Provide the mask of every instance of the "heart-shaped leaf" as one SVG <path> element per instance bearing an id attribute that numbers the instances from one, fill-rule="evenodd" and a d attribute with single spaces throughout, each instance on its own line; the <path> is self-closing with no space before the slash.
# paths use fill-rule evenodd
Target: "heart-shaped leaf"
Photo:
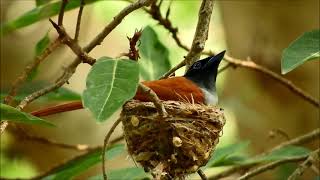
<path id="1" fill-rule="evenodd" d="M 128 100 L 135 96 L 137 87 L 139 80 L 139 68 L 136 62 L 131 60 L 113 59 L 105 57 L 102 57 L 94 64 L 92 68 L 87 77 L 86 84 L 86 88 L 83 94 L 83 103 L 84 107 L 88 108 L 93 114 L 97 121 L 103 121 L 108 118 Z"/>
<path id="2" fill-rule="evenodd" d="M 33 124 L 50 126 L 54 126 L 53 124 L 42 119 L 31 115 L 27 113 L 23 112 L 20 111 L 13 107 L 1 103 L 0 106 L 1 121 L 5 120 L 10 121 L 26 123 Z"/>
<path id="3" fill-rule="evenodd" d="M 302 64 L 307 61 L 318 58 L 319 60 L 320 54 L 320 30 L 312 30 L 314 31 L 307 32 L 291 43 L 288 48 L 286 48 L 283 52 L 281 62 L 281 70 L 282 74 L 285 74 L 289 72 Z"/>
<path id="4" fill-rule="evenodd" d="M 162 44 L 157 35 L 155 31 L 149 26 L 147 26 L 143 30 L 141 38 L 140 37 L 141 43 L 139 47 L 139 50 L 141 58 L 139 61 L 139 63 L 141 74 L 144 80 L 154 80 L 158 79 L 162 75 L 170 69 L 169 52 L 166 47 Z"/>

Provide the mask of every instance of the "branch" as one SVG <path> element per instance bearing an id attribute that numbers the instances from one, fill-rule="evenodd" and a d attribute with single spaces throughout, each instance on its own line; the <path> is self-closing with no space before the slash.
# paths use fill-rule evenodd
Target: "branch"
<path id="1" fill-rule="evenodd" d="M 187 64 L 187 69 L 196 61 L 200 59 L 201 52 L 202 52 L 205 46 L 205 43 L 208 37 L 208 34 L 211 16 L 213 8 L 213 0 L 203 0 L 199 11 L 198 18 L 199 16 L 195 34 L 194 37 L 191 48 L 189 52 L 185 58 L 186 66 Z"/>
<path id="2" fill-rule="evenodd" d="M 299 166 L 289 177 L 288 180 L 295 180 L 299 178 L 304 172 L 305 170 L 314 164 L 314 161 L 319 161 L 320 155 L 320 149 L 316 149 L 318 150 L 311 152 L 305 161 L 301 164 Z"/>
<path id="3" fill-rule="evenodd" d="M 102 153 L 102 168 L 104 180 L 107 180 L 106 167 L 105 162 L 106 160 L 105 153 L 106 155 L 105 151 L 108 147 L 109 140 L 116 127 L 120 124 L 121 120 L 120 117 L 112 126 L 108 132 L 104 140 L 104 143 Z"/>
<path id="4" fill-rule="evenodd" d="M 320 129 L 318 128 L 316 129 L 303 135 L 290 140 L 282 143 L 267 151 L 256 156 L 254 157 L 256 158 L 264 156 L 278 149 L 282 148 L 286 146 L 293 145 L 299 145 L 307 143 L 320 138 Z M 234 166 L 226 170 L 214 175 L 209 177 L 210 180 L 220 179 L 221 178 L 226 177 L 232 174 L 241 170 L 247 169 L 255 165 L 257 165 L 257 163 L 250 163 L 252 164 L 247 164 Z"/>
<path id="5" fill-rule="evenodd" d="M 201 180 L 208 180 L 208 179 L 204 172 L 203 172 L 200 168 L 197 172 L 201 178 Z"/>
<path id="6" fill-rule="evenodd" d="M 58 17 L 58 25 L 61 26 L 63 25 L 63 20 L 64 16 L 65 8 L 68 2 L 68 0 L 62 0 L 62 1 Z"/>
<path id="7" fill-rule="evenodd" d="M 301 161 L 307 158 L 309 156 L 307 155 L 301 155 L 303 156 L 299 156 L 287 158 L 280 160 L 275 161 L 261 166 L 248 172 L 239 178 L 237 179 L 240 180 L 246 180 L 250 178 L 268 170 L 274 169 L 275 168 L 281 165 L 286 163 L 293 162 Z"/>
<path id="8" fill-rule="evenodd" d="M 262 66 L 257 64 L 252 61 L 246 61 L 234 58 L 227 55 L 225 55 L 224 58 L 226 61 L 236 66 L 245 67 L 262 73 L 267 75 L 273 79 L 281 83 L 282 84 L 294 93 L 310 103 L 315 106 L 318 107 L 320 106 L 320 102 L 315 98 L 310 95 L 306 92 L 297 86 L 295 85 L 290 81 L 284 78 L 280 75 Z"/>
<path id="9" fill-rule="evenodd" d="M 155 0 L 139 0 L 129 5 L 125 8 L 117 15 L 113 18 L 113 21 L 112 21 L 104 28 L 102 32 L 97 35 L 88 45 L 84 47 L 84 51 L 88 53 L 89 52 L 98 45 L 100 45 L 104 39 L 115 27 L 119 25 L 124 18 L 129 14 L 135 10 L 136 10 L 144 6 L 147 6 L 153 2 Z"/>
<path id="10" fill-rule="evenodd" d="M 81 21 L 82 14 L 84 7 L 85 3 L 84 0 L 81 0 L 80 5 L 80 6 L 77 18 L 76 28 L 75 32 L 74 41 L 76 41 L 77 43 L 79 35 L 80 31 Z"/>

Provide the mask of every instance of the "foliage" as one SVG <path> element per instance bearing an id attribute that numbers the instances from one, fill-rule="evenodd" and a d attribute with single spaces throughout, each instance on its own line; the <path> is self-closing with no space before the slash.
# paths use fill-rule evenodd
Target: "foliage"
<path id="1" fill-rule="evenodd" d="M 97 121 L 102 122 L 108 118 L 128 100 L 132 98 L 135 94 L 139 80 L 139 69 L 138 65 L 135 61 L 129 60 L 117 59 L 113 59 L 105 57 L 102 57 L 94 64 L 92 68 L 87 77 L 86 84 L 86 89 L 83 93 L 83 101 L 84 107 L 88 108 L 93 114 Z"/>
<path id="2" fill-rule="evenodd" d="M 158 36 L 154 30 L 149 26 L 148 26 L 146 27 L 145 27 L 142 33 L 140 47 L 139 45 L 141 59 L 139 60 L 140 72 L 144 80 L 155 80 L 157 79 L 166 72 L 170 69 L 169 52 L 167 49 L 159 39 Z"/>
<path id="3" fill-rule="evenodd" d="M 62 166 L 61 166 L 52 173 L 43 179 L 48 180 L 50 180 L 70 179 L 73 177 L 80 174 L 84 171 L 93 166 L 101 162 L 102 158 L 101 156 L 102 152 L 101 149 L 97 149 L 96 151 L 92 151 L 84 156 L 80 157 L 68 162 Z M 114 145 L 106 150 L 106 156 L 108 160 L 111 160 L 124 151 L 124 145 Z"/>
<path id="4" fill-rule="evenodd" d="M 109 172 L 108 173 L 108 179 L 111 180 L 118 180 L 120 176 L 123 179 L 138 180 L 145 179 L 149 179 L 150 176 L 145 173 L 143 169 L 144 168 L 131 167 L 130 168 L 126 168 L 114 170 L 112 170 Z M 88 179 L 90 180 L 103 180 L 103 176 L 101 175 L 97 175 L 99 176 L 95 176 Z"/>
<path id="5" fill-rule="evenodd" d="M 61 6 L 61 1 L 46 3 L 44 4 L 40 2 L 40 0 L 37 1 L 41 4 L 43 5 L 39 6 L 38 6 L 15 19 L 11 21 L 7 22 L 1 24 L 1 28 L 0 31 L 4 34 L 6 34 L 23 27 L 25 27 L 41 20 L 58 14 Z M 66 11 L 74 9 L 80 6 L 80 0 L 69 0 L 67 5 L 65 9 Z M 101 0 L 86 0 L 86 4 L 90 4 Z"/>
<path id="6" fill-rule="evenodd" d="M 284 50 L 282 55 L 281 64 L 282 74 L 286 74 L 307 61 L 315 59 L 319 59 L 320 55 L 320 30 L 312 30 L 314 31 L 307 32 L 305 33 L 297 39 L 290 44 L 289 47 Z"/>
<path id="7" fill-rule="evenodd" d="M 5 120 L 10 121 L 26 123 L 40 125 L 50 126 L 54 126 L 53 124 L 42 119 L 31 115 L 27 113 L 19 111 L 19 110 L 8 105 L 0 103 L 0 107 L 1 121 Z"/>

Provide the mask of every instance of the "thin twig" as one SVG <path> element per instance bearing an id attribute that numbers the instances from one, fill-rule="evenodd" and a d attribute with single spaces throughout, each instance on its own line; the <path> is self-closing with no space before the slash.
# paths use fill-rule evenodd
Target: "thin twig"
<path id="1" fill-rule="evenodd" d="M 18 91 L 21 86 L 26 80 L 27 78 L 34 69 L 38 67 L 40 63 L 44 61 L 53 51 L 61 45 L 61 39 L 58 38 L 51 43 L 49 45 L 40 55 L 36 56 L 33 62 L 26 66 L 24 70 L 13 83 L 11 88 L 8 94 L 4 99 L 4 103 L 10 105 L 11 105 L 14 99 L 14 98 L 18 92 Z M 2 134 L 6 128 L 8 124 L 8 122 L 6 121 L 1 121 L 0 128 L 0 134 Z"/>
<path id="2" fill-rule="evenodd" d="M 308 157 L 304 162 L 300 164 L 298 168 L 289 176 L 288 180 L 295 180 L 299 178 L 304 172 L 305 170 L 314 164 L 314 161 L 319 161 L 320 155 L 320 149 L 317 149 L 317 150 L 310 153 Z"/>
<path id="3" fill-rule="evenodd" d="M 261 157 L 266 155 L 274 151 L 287 146 L 292 145 L 301 145 L 312 141 L 320 138 L 320 129 L 318 128 L 308 133 L 302 135 L 298 137 L 292 139 L 288 141 L 282 143 L 267 151 L 260 154 L 254 157 Z M 234 166 L 217 174 L 213 175 L 209 177 L 210 180 L 214 180 L 229 176 L 230 175 L 241 170 L 244 170 L 249 168 L 257 164 L 258 163 L 249 163 L 251 164 L 247 164 Z"/>
<path id="4" fill-rule="evenodd" d="M 65 8 L 68 2 L 68 0 L 62 0 L 62 1 L 59 13 L 58 20 L 58 25 L 61 26 L 63 25 L 63 20 L 64 16 Z"/>
<path id="5" fill-rule="evenodd" d="M 250 178 L 268 170 L 274 169 L 275 168 L 283 164 L 291 162 L 296 162 L 304 160 L 309 156 L 307 155 L 303 155 L 301 156 L 291 157 L 279 160 L 263 165 L 252 170 L 248 172 L 239 178 L 237 179 L 240 180 L 246 180 Z"/>
<path id="6" fill-rule="evenodd" d="M 195 33 L 193 40 L 192 45 L 189 52 L 185 58 L 187 69 L 196 61 L 200 59 L 201 52 L 202 52 L 205 46 L 205 43 L 208 37 L 208 36 L 210 21 L 213 9 L 214 1 L 212 0 L 202 0 L 202 3 L 200 7 L 198 17 L 198 21 Z"/>
<path id="7" fill-rule="evenodd" d="M 297 86 L 295 85 L 290 81 L 284 78 L 280 75 L 260 65 L 259 65 L 252 61 L 246 61 L 234 58 L 227 55 L 225 55 L 224 58 L 227 62 L 231 63 L 236 66 L 245 67 L 262 73 L 267 75 L 273 79 L 281 83 L 282 84 L 294 93 L 310 103 L 315 106 L 318 107 L 320 106 L 320 102 L 315 98 L 310 95 L 306 92 Z"/>
<path id="8" fill-rule="evenodd" d="M 104 180 L 107 180 L 106 166 L 105 163 L 106 163 L 105 150 L 106 150 L 108 146 L 109 140 L 112 134 L 118 125 L 119 125 L 121 121 L 120 117 L 112 126 L 105 137 L 104 142 L 102 153 L 102 169 Z"/>
<path id="9" fill-rule="evenodd" d="M 161 101 L 153 90 L 146 86 L 141 83 L 140 82 L 138 88 L 149 97 L 151 101 L 155 104 L 155 106 L 157 109 L 159 114 L 163 117 L 167 116 L 167 113 L 165 109 L 163 103 L 162 105 Z"/>
<path id="10" fill-rule="evenodd" d="M 197 172 L 201 178 L 201 180 L 208 180 L 208 179 L 204 172 L 203 172 L 200 168 Z"/>
<path id="11" fill-rule="evenodd" d="M 80 5 L 80 6 L 77 18 L 76 28 L 75 32 L 74 41 L 76 41 L 77 43 L 79 35 L 80 31 L 81 21 L 82 13 L 84 8 L 85 2 L 85 0 L 81 0 Z"/>

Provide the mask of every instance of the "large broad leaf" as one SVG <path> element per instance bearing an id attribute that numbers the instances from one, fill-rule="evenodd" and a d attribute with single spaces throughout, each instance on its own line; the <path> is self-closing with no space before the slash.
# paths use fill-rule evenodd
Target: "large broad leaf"
<path id="1" fill-rule="evenodd" d="M 105 57 L 98 60 L 93 66 L 87 77 L 86 82 L 86 88 L 83 94 L 83 103 L 84 107 L 88 108 L 93 114 L 97 121 L 103 121 L 108 118 L 128 100 L 132 98 L 135 94 L 139 80 L 139 69 L 138 65 L 135 61 L 129 60 L 125 60 L 119 59 L 117 60 Z"/>
<path id="2" fill-rule="evenodd" d="M 68 101 L 81 100 L 81 98 L 80 94 L 63 87 L 60 88 L 41 97 L 36 100 L 42 102 L 53 101 Z M 48 83 L 38 82 L 36 83 L 29 83 L 24 86 L 20 89 L 21 94 L 20 92 L 16 97 L 15 95 L 15 100 L 19 101 L 23 100 L 23 98 L 35 91 L 47 85 L 48 85 Z M 8 90 L 1 90 L 0 94 L 1 98 L 2 101 L 6 95 Z"/>
<path id="3" fill-rule="evenodd" d="M 143 29 L 141 39 L 140 37 L 141 43 L 139 47 L 139 50 L 141 58 L 139 61 L 140 68 L 141 74 L 144 80 L 153 80 L 157 79 L 166 72 L 170 69 L 169 53 L 167 49 L 160 41 L 155 31 L 149 26 L 148 26 Z"/>
<path id="4" fill-rule="evenodd" d="M 99 149 L 79 158 L 73 159 L 75 160 L 70 161 L 62 166 L 61 166 L 48 176 L 43 179 L 50 180 L 62 180 L 60 179 L 66 180 L 76 176 L 82 173 L 88 169 L 89 168 L 99 163 L 101 163 L 102 159 L 101 153 L 102 155 L 102 153 L 101 149 Z M 111 147 L 106 151 L 106 156 L 108 160 L 109 160 L 115 157 L 124 151 L 124 145 L 115 145 Z"/>
<path id="5" fill-rule="evenodd" d="M 32 24 L 41 20 L 58 14 L 61 6 L 61 0 L 58 1 L 45 4 L 38 6 L 19 17 L 18 18 L 11 21 L 7 22 L 1 24 L 1 32 L 4 34 L 11 32 L 19 28 L 21 28 Z M 68 0 L 68 3 L 65 9 L 66 11 L 74 9 L 80 6 L 80 0 Z M 85 3 L 87 5 L 94 2 L 101 1 L 99 0 L 86 0 Z"/>
<path id="6" fill-rule="evenodd" d="M 53 124 L 42 119 L 31 115 L 27 113 L 23 112 L 20 111 L 13 107 L 1 103 L 0 105 L 0 109 L 1 121 L 8 120 L 6 121 L 11 121 L 25 123 L 33 124 L 50 126 L 54 126 Z"/>
<path id="7" fill-rule="evenodd" d="M 242 157 L 237 155 L 237 153 L 238 153 L 249 145 L 249 141 L 246 141 L 237 143 L 229 145 L 219 148 L 214 151 L 211 157 L 206 166 L 207 167 L 213 167 L 226 165 L 231 163 L 230 161 L 234 162 L 234 161 L 238 162 L 243 160 Z"/>
<path id="8" fill-rule="evenodd" d="M 135 180 L 150 179 L 150 176 L 144 172 L 143 168 L 132 167 L 130 168 L 126 168 L 122 169 L 112 170 L 111 171 L 107 173 L 108 177 L 108 180 L 128 180 L 126 179 Z M 103 180 L 103 176 L 101 175 L 97 175 L 99 176 L 95 176 L 88 179 L 90 180 Z"/>
<path id="9" fill-rule="evenodd" d="M 305 62 L 309 60 L 315 59 L 320 57 L 320 30 L 312 30 L 314 31 L 307 32 L 291 43 L 288 48 L 287 48 L 283 51 L 281 63 L 281 68 L 282 74 L 285 74 L 289 72 Z"/>
<path id="10" fill-rule="evenodd" d="M 37 43 L 35 47 L 35 56 L 37 56 L 41 55 L 48 46 L 50 42 L 50 39 L 48 34 L 49 30 L 45 35 L 45 36 L 40 39 Z M 27 81 L 29 81 L 33 80 L 36 76 L 38 72 L 38 65 L 37 67 L 33 69 L 27 78 Z"/>

